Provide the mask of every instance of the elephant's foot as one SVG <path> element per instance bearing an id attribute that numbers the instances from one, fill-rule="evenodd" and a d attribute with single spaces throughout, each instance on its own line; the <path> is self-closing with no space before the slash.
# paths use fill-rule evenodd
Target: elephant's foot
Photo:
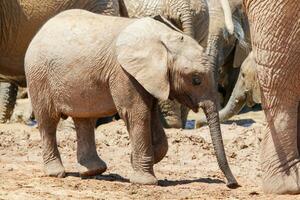
<path id="1" fill-rule="evenodd" d="M 263 191 L 267 193 L 288 194 L 296 194 L 300 193 L 300 175 L 299 177 L 300 169 L 300 159 L 295 159 L 297 160 L 292 161 L 281 170 L 277 173 L 267 174 L 263 177 Z"/>
<path id="2" fill-rule="evenodd" d="M 106 163 L 101 159 L 97 156 L 94 156 L 90 158 L 85 158 L 78 162 L 77 167 L 81 177 L 82 175 L 83 177 L 88 176 L 92 176 L 99 175 L 106 171 L 107 167 Z"/>
<path id="3" fill-rule="evenodd" d="M 54 177 L 62 178 L 65 177 L 65 170 L 62 164 L 60 159 L 57 158 L 57 159 L 52 160 L 44 164 L 45 173 L 49 176 Z"/>
<path id="4" fill-rule="evenodd" d="M 134 171 L 130 178 L 130 182 L 135 184 L 152 185 L 157 185 L 158 183 L 158 182 L 155 176 L 150 173 L 138 171 Z"/>
<path id="5" fill-rule="evenodd" d="M 134 155 L 132 152 L 131 157 L 131 163 L 133 168 L 133 172 L 130 178 L 130 181 L 131 183 L 148 185 L 157 185 L 158 182 L 154 174 L 153 167 L 153 156 L 144 156 Z"/>

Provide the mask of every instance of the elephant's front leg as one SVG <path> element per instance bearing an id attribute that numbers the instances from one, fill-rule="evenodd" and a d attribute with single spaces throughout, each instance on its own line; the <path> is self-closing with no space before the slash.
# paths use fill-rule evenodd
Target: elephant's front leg
<path id="1" fill-rule="evenodd" d="M 131 164 L 133 168 L 133 172 L 130 178 L 131 183 L 143 184 L 147 184 L 152 185 L 157 184 L 157 180 L 154 174 L 153 168 L 154 162 L 154 158 L 152 142 L 151 125 L 151 110 L 147 108 L 141 108 L 141 106 L 133 106 L 136 107 L 128 110 L 124 109 L 119 113 L 126 124 L 130 137 L 132 151 L 131 156 Z"/>
<path id="2" fill-rule="evenodd" d="M 158 163 L 159 162 L 163 159 L 166 154 L 168 150 L 168 143 L 166 135 L 161 123 L 158 109 L 158 105 L 156 102 L 153 107 L 153 109 L 151 119 L 151 125 L 152 137 L 152 141 L 154 156 L 154 163 Z"/>
<path id="3" fill-rule="evenodd" d="M 275 106 L 265 110 L 266 116 L 268 122 L 263 140 L 262 141 L 261 156 L 263 175 L 263 191 L 270 193 L 300 193 L 300 162 L 298 138 L 300 133 L 297 133 L 297 117 L 299 117 L 299 113 L 297 113 L 299 109 L 299 103 L 295 101 L 290 106 L 289 104 L 294 101 L 287 101 L 279 103 Z"/>
<path id="4" fill-rule="evenodd" d="M 73 118 L 74 123 L 75 125 L 77 136 L 77 155 L 78 169 L 81 176 L 92 176 L 96 175 L 101 174 L 105 171 L 106 171 L 107 167 L 105 163 L 98 155 L 96 150 L 95 137 L 94 130 L 95 124 L 95 120 L 93 119 L 77 118 Z"/>

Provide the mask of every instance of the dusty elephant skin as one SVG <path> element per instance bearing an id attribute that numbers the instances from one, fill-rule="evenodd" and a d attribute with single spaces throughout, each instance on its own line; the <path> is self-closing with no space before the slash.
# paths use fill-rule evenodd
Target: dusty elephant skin
<path id="1" fill-rule="evenodd" d="M 207 46 L 206 52 L 212 57 L 214 64 L 216 68 L 216 74 L 221 66 L 224 65 L 230 54 L 234 49 L 236 43 L 239 50 L 235 56 L 234 64 L 238 67 L 242 64 L 236 60 L 244 60 L 247 55 L 241 55 L 245 52 L 244 48 L 239 48 L 242 45 L 244 45 L 244 40 L 248 40 L 247 29 L 248 25 L 242 10 L 242 0 L 229 0 L 230 7 L 228 11 L 232 12 L 234 28 L 234 35 L 229 35 L 226 26 L 226 22 L 220 5 L 217 0 L 208 0 L 209 14 L 210 17 L 209 22 L 209 26 Z"/>
<path id="2" fill-rule="evenodd" d="M 225 23 L 223 12 L 221 7 L 217 0 L 208 0 L 209 14 L 209 26 L 207 44 L 206 52 L 212 59 L 213 63 L 215 67 L 215 76 L 218 83 L 218 88 L 220 95 L 220 105 L 225 106 L 228 101 L 235 86 L 238 76 L 239 72 L 239 68 L 246 57 L 249 53 L 250 35 L 249 27 L 247 18 L 242 8 L 242 4 L 243 0 L 229 0 L 230 8 L 232 15 L 234 27 L 234 34 L 229 34 L 226 28 L 226 21 Z"/>
<path id="3" fill-rule="evenodd" d="M 194 38 L 201 46 L 206 47 L 209 27 L 209 15 L 208 6 L 206 0 L 157 0 L 143 0 L 139 1 L 133 0 L 123 0 L 120 6 L 129 18 L 137 18 L 149 16 L 153 17 L 157 15 L 161 15 L 170 21 L 174 25 L 188 35 Z M 162 121 L 165 128 L 184 128 L 189 109 L 175 101 L 167 100 L 159 103 L 160 108 L 162 115 Z M 226 31 L 226 27 L 231 33 L 233 28 L 230 7 L 227 0 L 216 0 L 216 3 L 219 9 L 219 14 L 222 15 L 222 19 L 224 23 L 224 28 Z"/>
<path id="4" fill-rule="evenodd" d="M 55 137 L 57 124 L 61 116 L 69 116 L 73 118 L 76 128 L 78 140 L 78 161 L 80 174 L 92 175 L 105 172 L 106 166 L 96 153 L 95 148 L 93 127 L 94 118 L 107 116 L 118 112 L 126 124 L 129 134 L 132 148 L 131 161 L 134 173 L 129 180 L 134 183 L 149 184 L 157 184 L 157 180 L 154 174 L 153 165 L 161 160 L 166 153 L 168 148 L 166 136 L 159 119 L 157 105 L 157 99 L 165 100 L 169 98 L 176 100 L 197 112 L 200 105 L 205 111 L 209 120 L 210 131 L 219 166 L 227 178 L 229 187 L 236 187 L 237 183 L 230 170 L 224 150 L 216 105 L 216 93 L 214 86 L 212 67 L 202 47 L 193 39 L 151 18 L 133 19 L 103 16 L 80 10 L 74 10 L 61 13 L 45 24 L 31 42 L 25 57 L 25 68 L 27 81 L 34 111 L 38 121 L 43 143 L 43 156 L 46 173 L 53 176 L 64 176 L 65 172 L 58 151 Z"/>
<path id="5" fill-rule="evenodd" d="M 227 120 L 235 115 L 239 113 L 246 104 L 251 107 L 258 103 L 261 103 L 261 98 L 259 84 L 257 78 L 257 70 L 252 51 L 242 64 L 238 79 L 231 96 L 228 102 L 224 108 L 219 112 L 220 121 L 222 122 Z M 197 127 L 201 127 L 203 125 L 207 123 L 206 118 L 202 118 L 197 121 Z"/>
<path id="6" fill-rule="evenodd" d="M 41 1 L 35 0 L 24 0 L 20 1 L 16 0 L 4 0 L 0 2 L 0 80 L 0 93 L 4 95 L 0 95 L 0 122 L 4 122 L 10 119 L 11 114 L 14 108 L 17 91 L 17 85 L 26 87 L 24 67 L 24 56 L 30 41 L 42 25 L 50 18 L 62 11 L 77 8 L 88 10 L 92 12 L 110 15 L 119 15 L 119 6 L 117 0 L 64 0 L 60 1 L 54 0 Z"/>
<path id="7" fill-rule="evenodd" d="M 257 76 L 257 71 L 256 66 L 253 55 L 254 54 L 250 53 L 243 63 L 241 67 L 238 79 L 231 96 L 228 102 L 225 107 L 221 110 L 219 114 L 220 116 L 220 121 L 224 121 L 228 119 L 236 114 L 238 114 L 241 110 L 246 104 L 250 107 L 254 106 L 256 103 L 260 103 L 261 101 L 260 90 L 258 83 Z"/>
<path id="8" fill-rule="evenodd" d="M 261 87 L 262 103 L 267 120 L 267 124 L 262 142 L 261 160 L 263 173 L 263 190 L 268 193 L 300 193 L 300 184 L 299 171 L 300 167 L 299 146 L 299 133 L 300 122 L 299 118 L 300 112 L 299 106 L 300 98 L 300 39 L 300 27 L 299 23 L 300 13 L 300 6 L 299 2 L 291 0 L 265 1 L 259 0 L 249 0 L 244 1 L 249 19 L 253 50 L 258 72 L 258 79 Z"/>

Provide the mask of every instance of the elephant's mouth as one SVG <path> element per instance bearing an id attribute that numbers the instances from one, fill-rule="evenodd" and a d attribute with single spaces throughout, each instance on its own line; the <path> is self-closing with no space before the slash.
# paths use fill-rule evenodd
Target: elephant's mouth
<path id="1" fill-rule="evenodd" d="M 190 109 L 194 111 L 192 112 L 198 112 L 199 110 L 199 108 L 198 103 L 195 102 L 191 96 L 185 93 L 183 96 L 185 97 L 183 99 L 182 96 L 177 96 L 177 98 L 175 98 L 179 101 L 178 102 L 186 106 Z"/>
<path id="2" fill-rule="evenodd" d="M 252 92 L 248 91 L 246 92 L 245 93 L 245 97 L 247 106 L 251 108 L 252 107 L 256 104 L 253 99 Z"/>
<path id="3" fill-rule="evenodd" d="M 193 112 L 197 113 L 199 110 L 199 106 L 197 102 L 196 104 L 196 100 L 195 102 L 189 95 L 187 95 L 188 97 L 188 101 L 187 105 Z"/>

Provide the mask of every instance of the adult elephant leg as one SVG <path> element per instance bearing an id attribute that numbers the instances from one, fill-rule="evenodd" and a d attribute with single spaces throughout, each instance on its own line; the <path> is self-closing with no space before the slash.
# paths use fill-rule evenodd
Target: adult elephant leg
<path id="1" fill-rule="evenodd" d="M 297 126 L 299 122 L 297 118 L 299 115 L 299 102 L 294 101 L 293 105 L 285 105 L 290 102 L 282 102 L 270 109 L 265 109 L 266 118 L 268 119 L 264 137 L 262 141 L 261 156 L 263 175 L 263 190 L 268 193 L 276 193 L 280 194 L 287 193 L 300 193 L 300 179 L 299 175 L 300 171 L 300 162 L 298 137 L 299 131 L 297 134 Z M 266 105 L 265 100 L 262 105 Z"/>
<path id="2" fill-rule="evenodd" d="M 161 119 L 162 123 L 165 128 L 182 128 L 181 109 L 181 105 L 176 101 L 167 100 L 165 101 L 160 101 L 159 103 L 161 115 Z"/>
<path id="3" fill-rule="evenodd" d="M 16 84 L 8 82 L 0 82 L 0 123 L 4 123 L 9 120 L 13 112 L 14 106 L 15 106 L 18 89 L 18 87 Z"/>
<path id="4" fill-rule="evenodd" d="M 92 176 L 96 175 L 101 174 L 105 171 L 106 171 L 107 167 L 104 161 L 98 156 L 96 148 L 95 139 L 94 129 L 96 120 L 90 119 L 77 118 L 73 118 L 74 123 L 75 125 L 77 136 L 77 153 L 78 169 L 81 176 Z"/>

